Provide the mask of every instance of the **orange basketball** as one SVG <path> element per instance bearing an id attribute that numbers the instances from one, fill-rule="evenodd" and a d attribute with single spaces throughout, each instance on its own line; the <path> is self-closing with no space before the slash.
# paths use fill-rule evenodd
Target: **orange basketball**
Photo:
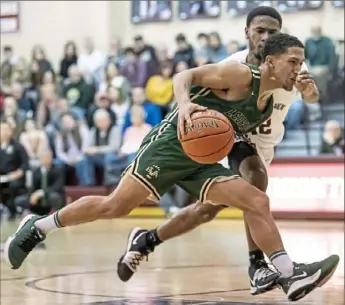
<path id="1" fill-rule="evenodd" d="M 233 147 L 235 134 L 234 130 L 229 120 L 222 114 L 213 110 L 205 110 L 207 111 L 193 113 L 191 117 L 193 123 L 192 127 L 185 127 L 185 133 L 180 136 L 180 142 L 185 153 L 193 160 L 202 164 L 212 164 L 220 161 L 227 156 Z"/>

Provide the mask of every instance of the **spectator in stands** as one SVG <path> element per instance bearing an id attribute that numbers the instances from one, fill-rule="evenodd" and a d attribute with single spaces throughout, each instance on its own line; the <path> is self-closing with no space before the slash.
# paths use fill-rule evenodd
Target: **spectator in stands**
<path id="1" fill-rule="evenodd" d="M 16 101 L 18 108 L 18 109 L 22 110 L 26 112 L 26 117 L 34 117 L 36 109 L 36 106 L 34 101 L 30 98 L 26 96 L 25 96 L 24 92 L 23 87 L 19 82 L 13 82 L 11 88 L 11 93 L 14 98 Z"/>
<path id="2" fill-rule="evenodd" d="M 322 154 L 330 154 L 338 156 L 340 156 L 344 155 L 345 151 L 344 136 L 343 138 L 341 127 L 339 122 L 335 120 L 329 120 L 325 125 L 322 141 L 319 153 Z"/>
<path id="3" fill-rule="evenodd" d="M 156 52 L 158 63 L 161 64 L 163 62 L 171 61 L 171 57 L 169 55 L 168 49 L 166 45 L 164 44 L 158 44 L 156 48 Z"/>
<path id="4" fill-rule="evenodd" d="M 119 88 L 123 97 L 128 98 L 129 95 L 131 90 L 131 86 L 127 78 L 119 73 L 118 67 L 113 62 L 109 62 L 106 67 L 105 70 L 105 76 L 103 81 L 100 85 L 99 90 L 101 92 L 106 92 L 107 89 L 109 85 Z"/>
<path id="5" fill-rule="evenodd" d="M 230 40 L 227 46 L 227 52 L 229 56 L 241 50 L 241 46 L 239 42 L 236 40 Z"/>
<path id="6" fill-rule="evenodd" d="M 327 88 L 330 77 L 335 68 L 334 66 L 336 57 L 334 44 L 330 38 L 324 35 L 323 35 L 321 26 L 318 25 L 311 28 L 312 36 L 306 40 L 305 45 L 305 56 L 308 62 L 308 67 L 311 74 L 312 74 L 316 84 L 320 92 L 321 99 L 326 97 L 327 93 Z"/>
<path id="7" fill-rule="evenodd" d="M 95 91 L 93 86 L 87 83 L 81 73 L 77 65 L 70 65 L 68 72 L 68 78 L 64 81 L 63 86 L 63 95 L 69 102 L 71 108 L 78 114 L 79 118 L 85 118 L 86 112 L 89 108 L 93 101 Z"/>
<path id="8" fill-rule="evenodd" d="M 55 134 L 55 131 L 59 131 L 62 127 L 61 120 L 64 114 L 65 114 L 69 113 L 73 115 L 77 118 L 79 116 L 75 113 L 73 113 L 73 109 L 72 111 L 69 106 L 69 102 L 64 98 L 59 98 L 57 101 L 53 110 L 51 113 L 51 117 L 49 123 L 48 123 L 52 129 L 52 134 Z"/>
<path id="9" fill-rule="evenodd" d="M 107 94 L 99 92 L 95 95 L 95 98 L 94 102 L 90 107 L 88 111 L 87 119 L 89 127 L 93 127 L 94 125 L 94 116 L 96 112 L 100 109 L 104 109 L 108 114 L 110 118 L 111 124 L 112 125 L 116 125 L 116 115 L 112 109 L 111 108 L 111 104 Z"/>
<path id="10" fill-rule="evenodd" d="M 125 65 L 121 70 L 121 74 L 127 78 L 132 88 L 137 87 L 145 87 L 146 83 L 148 79 L 148 70 L 147 63 L 141 60 L 135 53 L 134 49 L 132 48 L 126 48 L 124 52 L 125 54 Z"/>
<path id="11" fill-rule="evenodd" d="M 127 164 L 129 164 L 134 158 L 145 136 L 149 133 L 152 128 L 152 125 L 145 123 L 145 115 L 146 117 L 145 109 L 141 106 L 135 105 L 131 107 L 130 114 L 131 125 L 125 130 L 123 138 L 123 143 L 120 149 L 120 154 L 127 156 Z"/>
<path id="12" fill-rule="evenodd" d="M 45 84 L 47 85 L 42 85 L 40 88 L 40 101 L 38 102 L 36 114 L 37 126 L 40 130 L 41 129 L 45 128 L 47 124 L 48 124 L 52 117 L 58 98 L 57 94 L 56 94 L 54 85 L 50 84 Z"/>
<path id="13" fill-rule="evenodd" d="M 28 159 L 25 150 L 20 143 L 13 138 L 13 131 L 9 123 L 5 121 L 0 121 L 0 145 L 1 143 L 0 152 L 0 195 L 2 203 L 10 210 L 11 218 L 15 218 L 16 210 L 13 201 L 15 196 L 25 192 L 25 174 L 28 168 Z"/>
<path id="14" fill-rule="evenodd" d="M 197 37 L 198 45 L 198 46 L 195 50 L 195 60 L 199 57 L 204 57 L 208 58 L 209 37 L 206 33 L 205 33 L 199 33 Z"/>
<path id="15" fill-rule="evenodd" d="M 116 125 L 120 127 L 122 131 L 125 120 L 126 114 L 128 111 L 130 107 L 130 102 L 128 98 L 126 96 L 122 95 L 120 89 L 117 88 L 113 86 L 109 86 L 107 89 L 107 95 L 110 102 L 111 108 L 114 113 L 115 113 L 116 117 Z"/>
<path id="16" fill-rule="evenodd" d="M 195 66 L 194 57 L 194 50 L 191 44 L 189 44 L 184 34 L 178 34 L 175 40 L 176 40 L 177 46 L 177 50 L 174 55 L 173 60 L 176 65 L 179 62 L 183 61 L 187 63 L 189 68 L 191 68 Z"/>
<path id="17" fill-rule="evenodd" d="M 89 145 L 89 131 L 87 127 L 83 124 L 78 122 L 76 118 L 72 114 L 67 113 L 62 116 L 61 123 L 61 129 L 56 135 L 55 145 L 56 153 L 57 163 L 65 166 L 75 168 L 78 180 L 80 185 L 92 185 L 92 179 L 89 175 L 88 165 L 86 159 L 84 155 Z"/>
<path id="18" fill-rule="evenodd" d="M 68 70 L 71 65 L 76 65 L 78 60 L 77 47 L 74 41 L 69 41 L 65 44 L 64 49 L 64 55 L 61 61 L 60 62 L 60 69 L 59 74 L 62 79 L 66 79 L 68 76 Z"/>
<path id="19" fill-rule="evenodd" d="M 26 117 L 26 113 L 22 110 L 18 109 L 18 107 L 16 99 L 12 96 L 7 96 L 4 100 L 4 104 L 3 111 L 1 117 L 2 119 L 7 121 L 11 126 L 13 130 L 11 134 L 16 139 L 18 139 L 20 134 L 23 130 Z"/>
<path id="20" fill-rule="evenodd" d="M 33 119 L 27 119 L 25 122 L 24 129 L 19 138 L 19 142 L 22 144 L 26 151 L 29 161 L 29 166 L 33 168 L 39 166 L 39 158 L 43 153 L 49 149 L 49 143 L 47 135 L 44 131 L 37 128 L 36 123 Z"/>
<path id="21" fill-rule="evenodd" d="M 188 70 L 188 63 L 184 61 L 179 61 L 181 62 L 177 62 L 175 65 L 174 70 L 174 74 L 179 73 L 183 71 Z"/>
<path id="22" fill-rule="evenodd" d="M 53 74 L 54 72 L 51 62 L 47 60 L 45 52 L 42 46 L 38 45 L 37 45 L 33 47 L 32 52 L 32 67 L 31 65 L 33 75 L 33 79 L 36 81 L 35 85 L 38 85 L 42 84 L 43 74 L 47 71 L 51 71 Z"/>
<path id="23" fill-rule="evenodd" d="M 107 58 L 107 64 L 109 64 L 111 62 L 115 64 L 116 66 L 120 67 L 124 66 L 125 62 L 124 50 L 123 50 L 121 42 L 119 38 L 114 37 L 110 42 L 108 55 Z"/>
<path id="24" fill-rule="evenodd" d="M 46 150 L 39 155 L 39 166 L 32 172 L 32 182 L 27 193 L 16 197 L 14 200 L 14 204 L 18 213 L 32 213 L 40 215 L 45 215 L 52 211 L 55 211 L 62 208 L 65 203 L 64 176 L 63 169 L 59 166 L 52 164 L 52 151 Z"/>
<path id="25" fill-rule="evenodd" d="M 146 96 L 148 100 L 157 105 L 161 107 L 162 117 L 164 118 L 169 109 L 169 105 L 173 98 L 173 90 L 172 77 L 173 67 L 171 62 L 161 63 L 161 73 L 158 75 L 152 76 L 149 80 L 146 87 Z"/>
<path id="26" fill-rule="evenodd" d="M 223 44 L 219 34 L 217 32 L 213 32 L 209 34 L 209 39 L 208 58 L 212 63 L 217 63 L 228 57 L 228 53 L 226 48 Z"/>
<path id="27" fill-rule="evenodd" d="M 103 73 L 104 68 L 106 60 L 106 54 L 101 51 L 96 49 L 93 41 L 91 37 L 86 37 L 84 41 L 84 46 L 85 52 L 81 53 L 78 58 L 78 65 L 79 69 L 87 81 L 90 78 L 96 85 L 97 89 L 102 79 Z"/>
<path id="28" fill-rule="evenodd" d="M 29 68 L 27 62 L 24 57 L 19 57 L 16 64 L 13 68 L 12 81 L 12 83 L 17 82 L 21 84 L 24 88 L 28 88 L 29 87 L 30 77 L 30 73 Z"/>
<path id="29" fill-rule="evenodd" d="M 90 139 L 90 145 L 85 152 L 90 171 L 89 174 L 91 178 L 92 184 L 95 184 L 95 166 L 101 167 L 104 171 L 105 176 L 103 182 L 108 185 L 111 184 L 107 181 L 107 170 L 112 167 L 112 164 L 118 160 L 118 154 L 121 143 L 121 129 L 113 124 L 112 126 L 111 118 L 108 112 L 104 109 L 98 109 L 94 114 L 94 125 L 95 127 L 90 130 L 89 141 Z M 118 173 L 120 176 L 121 172 Z"/>
<path id="30" fill-rule="evenodd" d="M 156 52 L 153 46 L 146 43 L 145 44 L 144 38 L 140 35 L 138 35 L 134 37 L 134 50 L 136 54 L 140 60 L 146 63 L 147 67 L 147 79 L 152 76 L 156 74 L 159 69 L 158 60 L 156 54 Z"/>
<path id="31" fill-rule="evenodd" d="M 132 99 L 133 105 L 138 105 L 143 107 L 145 112 L 145 122 L 153 127 L 160 123 L 162 119 L 161 112 L 159 106 L 155 105 L 151 103 L 146 99 L 145 92 L 143 88 L 138 87 L 132 89 Z M 132 125 L 131 120 L 131 111 L 128 111 L 126 115 L 124 127 L 124 131 L 127 128 Z"/>
<path id="32" fill-rule="evenodd" d="M 2 91 L 6 93 L 8 93 L 10 89 L 11 84 L 14 71 L 15 68 L 14 68 L 17 63 L 17 59 L 14 55 L 12 46 L 6 45 L 8 46 L 4 46 L 3 51 L 3 55 L 1 64 L 0 68 L 1 78 Z"/>

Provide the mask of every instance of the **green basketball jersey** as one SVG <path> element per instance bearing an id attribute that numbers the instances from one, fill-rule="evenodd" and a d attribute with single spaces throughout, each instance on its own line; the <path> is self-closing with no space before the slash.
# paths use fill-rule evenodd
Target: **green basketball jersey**
<path id="1" fill-rule="evenodd" d="M 234 101 L 224 100 L 216 95 L 208 88 L 197 86 L 192 87 L 190 93 L 191 100 L 192 102 L 206 107 L 219 112 L 226 116 L 230 121 L 233 127 L 236 132 L 245 133 L 250 132 L 260 125 L 271 116 L 273 109 L 273 97 L 270 97 L 265 110 L 261 111 L 257 108 L 257 103 L 259 95 L 260 83 L 260 72 L 259 67 L 247 64 L 252 72 L 252 92 L 250 96 L 242 100 Z"/>

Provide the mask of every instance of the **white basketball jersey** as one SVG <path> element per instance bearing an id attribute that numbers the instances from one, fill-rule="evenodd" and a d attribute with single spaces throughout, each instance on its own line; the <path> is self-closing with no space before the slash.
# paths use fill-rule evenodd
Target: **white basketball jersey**
<path id="1" fill-rule="evenodd" d="M 284 133 L 284 127 L 283 123 L 287 114 L 289 108 L 291 104 L 297 100 L 300 94 L 295 87 L 292 91 L 287 91 L 283 89 L 277 89 L 273 94 L 274 104 L 274 108 L 270 119 L 265 122 L 262 126 L 257 128 L 256 132 L 248 134 L 250 138 L 259 148 L 264 149 L 271 149 L 282 141 Z M 240 51 L 233 54 L 229 57 L 222 61 L 236 61 L 240 62 L 245 63 L 249 51 L 248 49 Z M 307 70 L 307 66 L 303 63 L 302 70 Z"/>

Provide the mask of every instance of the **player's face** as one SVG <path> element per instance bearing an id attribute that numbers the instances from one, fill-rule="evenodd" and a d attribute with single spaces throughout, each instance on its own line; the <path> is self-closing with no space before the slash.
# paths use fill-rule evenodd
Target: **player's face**
<path id="1" fill-rule="evenodd" d="M 280 32 L 280 26 L 278 20 L 269 16 L 256 16 L 252 21 L 249 27 L 245 27 L 245 32 L 246 38 L 249 42 L 249 50 L 254 54 L 257 59 L 261 60 L 261 51 L 263 44 L 268 37 L 273 34 Z"/>
<path id="2" fill-rule="evenodd" d="M 272 57 L 270 61 L 270 65 L 273 71 L 273 75 L 278 81 L 282 86 L 283 89 L 290 91 L 293 89 L 298 74 L 301 70 L 301 67 L 305 59 L 304 50 L 303 48 L 295 47 L 289 47 L 285 53 L 278 55 Z"/>

